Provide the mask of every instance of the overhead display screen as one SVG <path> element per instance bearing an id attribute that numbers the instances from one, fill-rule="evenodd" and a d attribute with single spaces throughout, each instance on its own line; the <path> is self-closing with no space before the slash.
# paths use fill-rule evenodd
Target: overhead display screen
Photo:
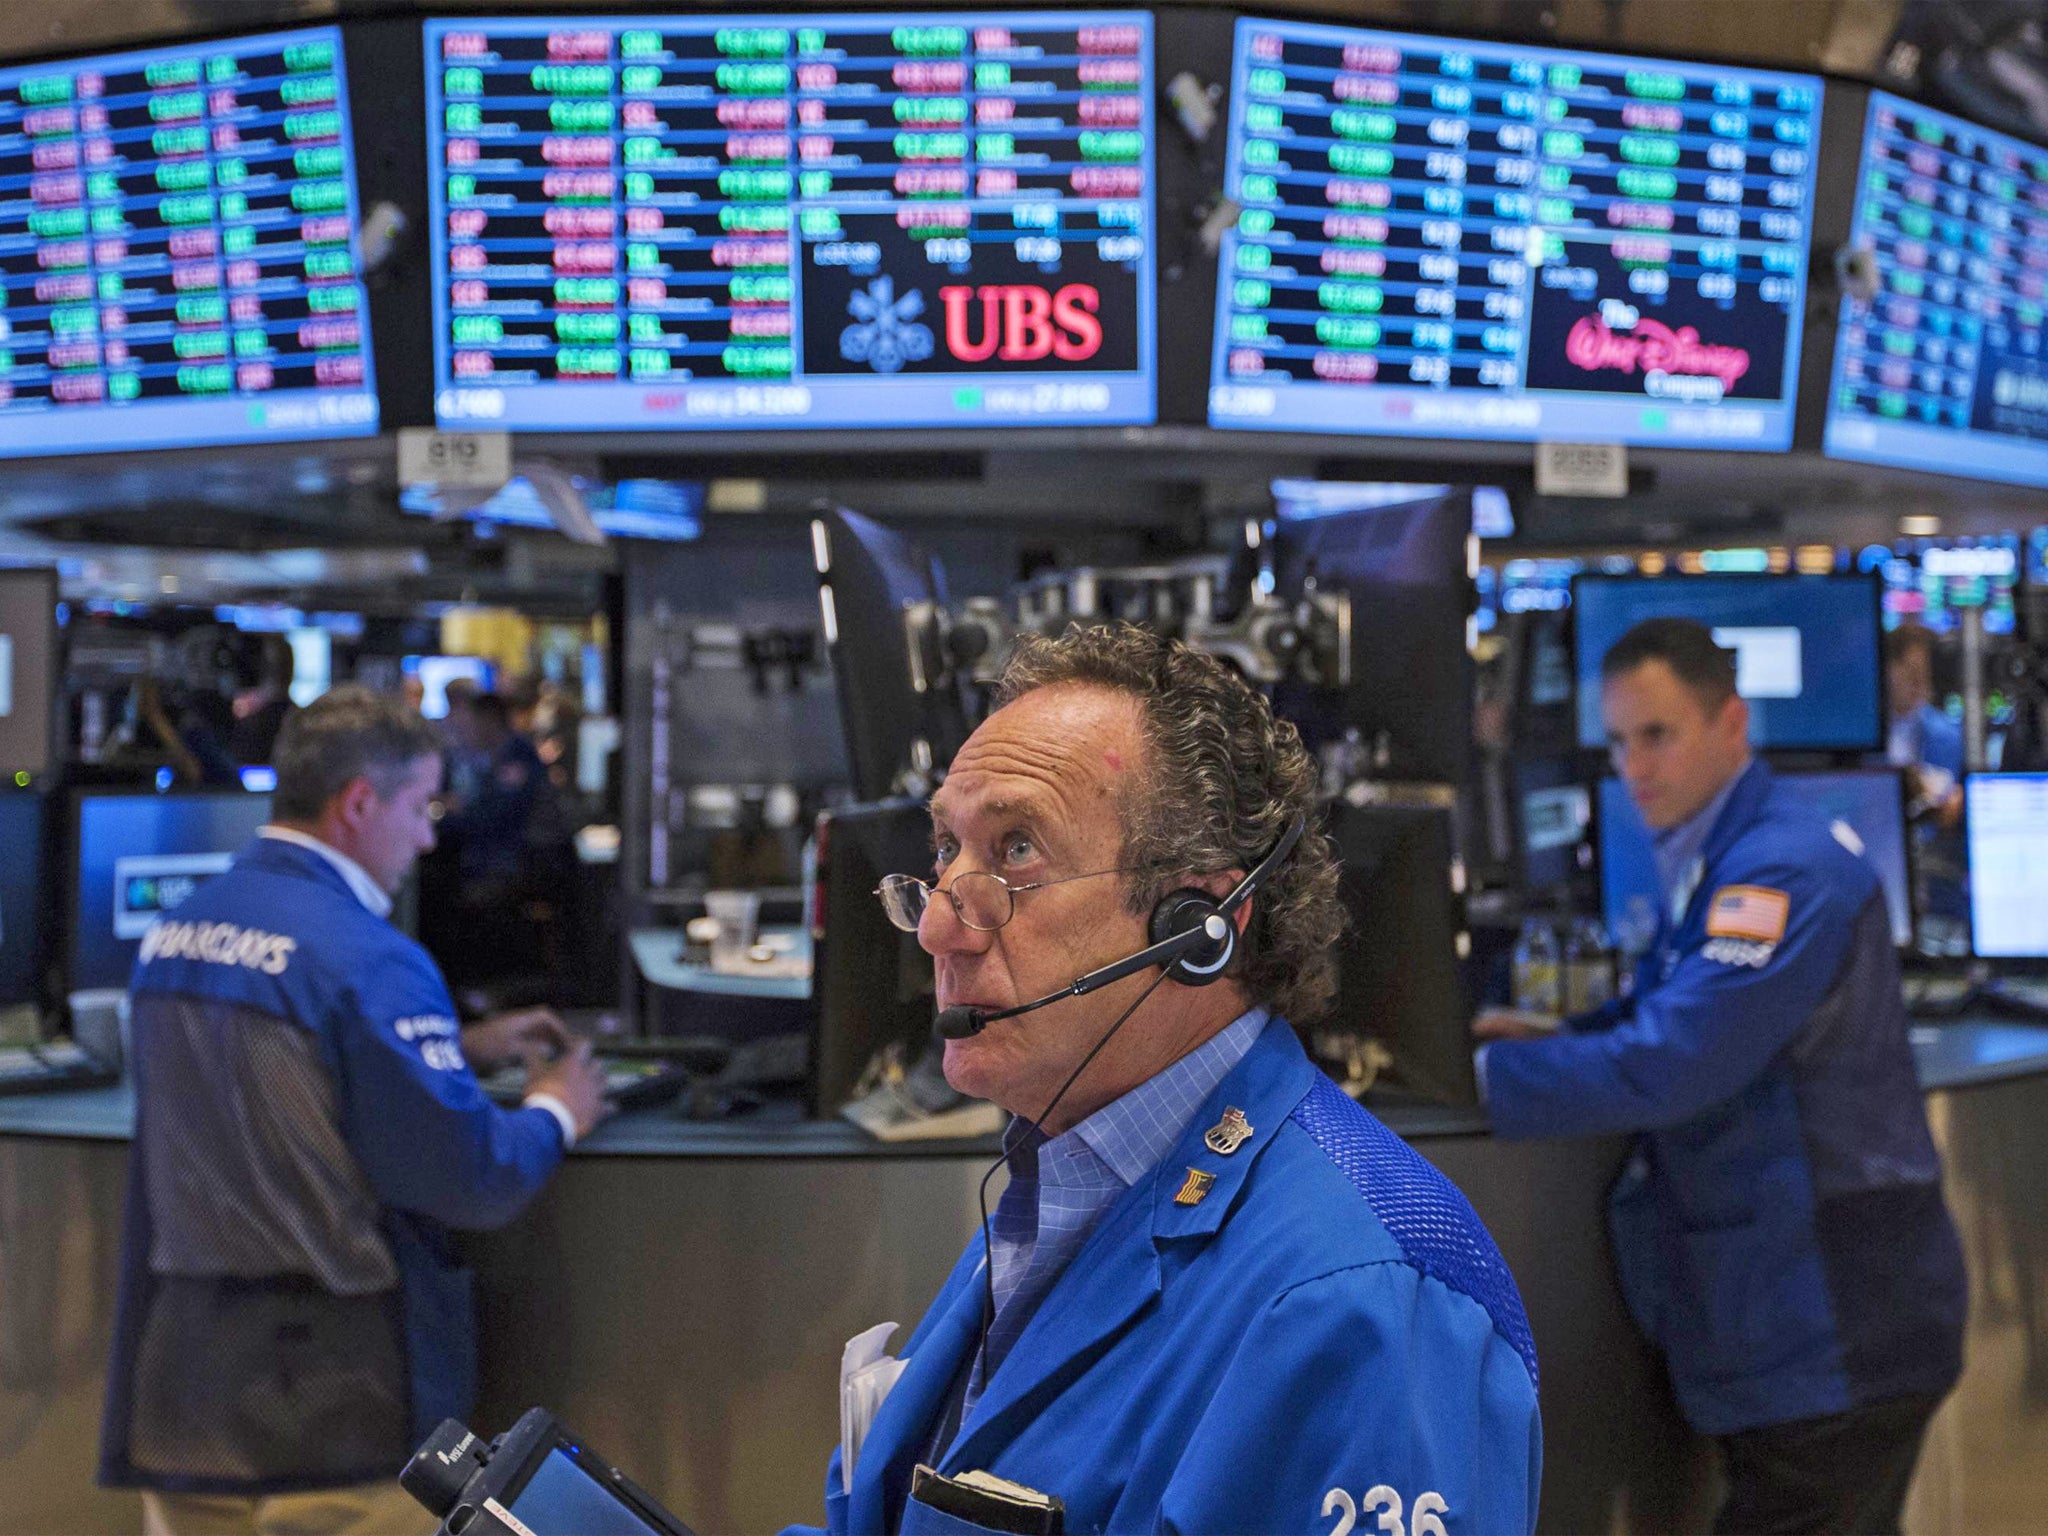
<path id="1" fill-rule="evenodd" d="M 359 218 L 340 31 L 330 27 L 0 70 L 0 456 L 368 435 L 378 427 L 367 308 L 355 242 Z"/>
<path id="2" fill-rule="evenodd" d="M 434 235 L 437 418 L 443 423 L 536 431 L 1146 424 L 1155 419 L 1151 18 L 1140 11 L 468 20 L 426 22 Z"/>
<path id="3" fill-rule="evenodd" d="M 1782 450 L 1790 447 L 1822 82 L 1815 77 L 1244 18 L 1237 23 L 1226 189 L 1243 210 L 1222 244 L 1209 411 L 1212 426 L 1268 430 Z"/>
<path id="4" fill-rule="evenodd" d="M 1844 295 L 1823 444 L 1830 457 L 2048 487 L 2048 354 L 2044 354 L 2044 288 L 2048 288 L 2048 150 L 1888 94 L 1871 93 L 1850 244 L 1874 259 L 1879 287 L 1873 302 Z"/>

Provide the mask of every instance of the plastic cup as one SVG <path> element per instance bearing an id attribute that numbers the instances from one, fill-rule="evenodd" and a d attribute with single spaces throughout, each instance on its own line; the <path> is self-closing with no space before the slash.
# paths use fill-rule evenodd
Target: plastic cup
<path id="1" fill-rule="evenodd" d="M 749 966 L 748 951 L 755 943 L 758 929 L 759 895 L 752 891 L 723 890 L 706 892 L 705 899 L 707 914 L 718 922 L 718 931 L 711 947 L 711 965 L 714 970 L 743 971 Z"/>

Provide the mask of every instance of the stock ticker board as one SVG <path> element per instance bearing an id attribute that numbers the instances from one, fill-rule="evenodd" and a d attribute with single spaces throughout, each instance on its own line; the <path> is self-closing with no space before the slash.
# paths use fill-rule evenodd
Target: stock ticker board
<path id="1" fill-rule="evenodd" d="M 433 214 L 437 415 L 442 424 L 536 431 L 1144 424 L 1154 420 L 1151 20 L 1144 12 L 436 20 L 426 24 Z"/>
<path id="2" fill-rule="evenodd" d="M 355 232 L 359 223 L 340 32 L 332 27 L 0 70 L 0 456 L 369 435 L 379 422 Z"/>
<path id="3" fill-rule="evenodd" d="M 1237 24 L 1227 192 L 1243 209 L 1221 249 L 1209 416 L 1212 426 L 1251 429 L 1778 450 L 1790 448 L 1822 86 L 1816 77 L 1242 18 Z"/>
<path id="4" fill-rule="evenodd" d="M 2048 485 L 2048 353 L 2044 353 L 2044 298 L 2048 293 L 2048 150 L 1882 92 L 1873 92 L 1868 107 L 1851 241 L 1873 261 L 1879 288 L 1873 301 L 1843 298 L 1823 448 L 1831 456 L 2035 486 Z"/>

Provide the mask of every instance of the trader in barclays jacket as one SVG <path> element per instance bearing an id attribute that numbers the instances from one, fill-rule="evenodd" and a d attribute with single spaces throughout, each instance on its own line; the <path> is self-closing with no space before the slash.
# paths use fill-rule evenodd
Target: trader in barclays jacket
<path id="1" fill-rule="evenodd" d="M 860 1409 L 825 1473 L 830 1532 L 1005 1530 L 1002 1501 L 1062 1500 L 1068 1531 L 1527 1533 L 1537 1514 L 1540 1449 L 1534 1348 L 1517 1291 L 1493 1242 L 1455 1188 L 1310 1064 L 1288 1019 L 1311 1019 L 1330 999 L 1340 921 L 1333 858 L 1311 829 L 1317 772 L 1292 727 L 1216 660 L 1126 626 L 1026 641 L 1007 665 L 996 710 L 965 744 L 931 803 L 935 873 L 889 876 L 880 892 L 893 920 L 934 956 L 948 1080 L 1011 1111 L 1008 1187 L 902 1351 L 902 1370 L 867 1424 Z M 1186 932 L 1176 965 L 1149 964 L 1076 995 L 1072 983 Z"/>
<path id="2" fill-rule="evenodd" d="M 1639 1133 L 1611 1199 L 1615 1257 L 1632 1314 L 1663 1353 L 1685 1417 L 1722 1446 L 1730 1485 L 1717 1528 L 1732 1532 L 1895 1531 L 1928 1419 L 1959 1375 L 1966 1280 L 1915 1075 L 1884 893 L 1849 831 L 1833 828 L 1749 752 L 1749 708 L 1735 691 L 1735 659 L 1695 622 L 1657 618 L 1628 631 L 1604 657 L 1602 705 L 1615 766 L 1652 835 L 1665 899 L 1657 940 L 1638 970 L 1633 995 L 1563 1024 L 1502 1012 L 1480 1015 L 1480 1078 L 1497 1134 L 1510 1137 Z"/>
<path id="3" fill-rule="evenodd" d="M 138 1122 L 127 1204 L 121 1291 L 102 1431 L 102 1481 L 143 1488 L 150 1532 L 374 1532 L 419 1529 L 422 1513 L 395 1484 L 397 1468 L 443 1418 L 470 1412 L 475 1369 L 468 1273 L 457 1265 L 449 1229 L 496 1227 L 514 1216 L 604 1112 L 601 1078 L 584 1045 L 535 1075 L 522 1109 L 499 1109 L 483 1095 L 470 1064 L 569 1045 L 560 1021 L 542 1011 L 506 1016 L 463 1030 L 433 960 L 385 919 L 415 855 L 433 846 L 431 803 L 442 775 L 438 733 L 398 700 L 342 687 L 289 718 L 277 744 L 273 826 L 144 938 L 132 989 Z"/>

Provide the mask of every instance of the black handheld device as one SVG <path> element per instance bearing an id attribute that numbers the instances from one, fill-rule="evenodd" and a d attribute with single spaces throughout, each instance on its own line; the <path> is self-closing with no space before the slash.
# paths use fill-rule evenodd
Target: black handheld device
<path id="1" fill-rule="evenodd" d="M 441 1522 L 436 1536 L 696 1536 L 647 1492 L 587 1448 L 545 1409 L 529 1409 L 507 1433 L 487 1443 L 453 1419 L 445 1420 L 400 1472 L 400 1484 Z"/>

